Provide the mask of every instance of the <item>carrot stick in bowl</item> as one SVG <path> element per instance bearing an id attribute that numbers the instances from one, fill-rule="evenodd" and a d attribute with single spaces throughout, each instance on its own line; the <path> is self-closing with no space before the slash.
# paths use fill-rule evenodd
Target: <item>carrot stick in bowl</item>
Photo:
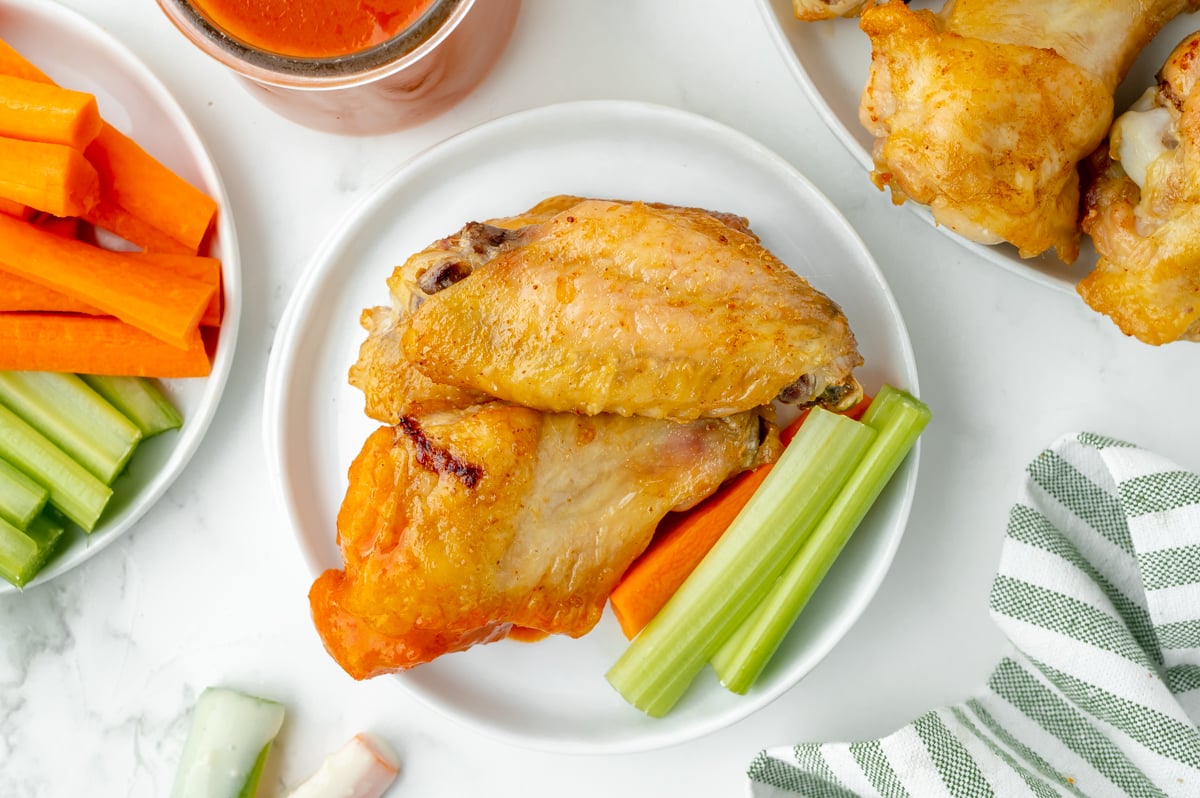
<path id="1" fill-rule="evenodd" d="M 173 346 L 111 317 L 48 313 L 0 313 L 0 370 L 21 370 L 66 372 L 82 374 L 168 378 L 204 377 L 211 373 L 211 363 L 199 330 L 192 334 L 185 348 Z"/>
<path id="2" fill-rule="evenodd" d="M 217 203 L 202 191 L 172 171 L 133 140 L 106 122 L 84 153 L 100 175 L 102 197 L 164 236 L 174 239 L 192 253 L 196 253 L 215 217 Z M 54 81 L 7 43 L 0 40 L 0 73 L 48 83 Z M 141 241 L 135 240 L 117 230 L 111 231 L 144 248 L 149 248 Z"/>
<path id="3" fill-rule="evenodd" d="M 0 196 L 17 203 L 61 217 L 81 215 L 95 205 L 100 195 L 100 183 L 97 171 L 79 151 L 65 145 L 0 137 Z"/>
<path id="4" fill-rule="evenodd" d="M 82 151 L 100 132 L 102 121 L 94 95 L 60 87 L 55 84 L 0 74 L 0 135 L 25 140 L 60 144 Z"/>
<path id="5" fill-rule="evenodd" d="M 67 239 L 39 229 L 31 224 L 0 215 L 0 271 L 16 274 L 89 304 L 177 347 L 187 348 L 214 291 L 213 285 L 179 275 L 129 253 L 112 252 L 83 242 Z"/>

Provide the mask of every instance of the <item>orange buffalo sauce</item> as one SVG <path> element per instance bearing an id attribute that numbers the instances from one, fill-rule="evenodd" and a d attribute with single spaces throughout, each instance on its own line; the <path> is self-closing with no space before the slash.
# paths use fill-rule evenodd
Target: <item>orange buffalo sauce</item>
<path id="1" fill-rule="evenodd" d="M 416 21 L 434 0 L 194 0 L 194 5 L 230 35 L 253 47 L 273 53 L 305 58 L 340 56 L 360 51 L 390 39 Z"/>

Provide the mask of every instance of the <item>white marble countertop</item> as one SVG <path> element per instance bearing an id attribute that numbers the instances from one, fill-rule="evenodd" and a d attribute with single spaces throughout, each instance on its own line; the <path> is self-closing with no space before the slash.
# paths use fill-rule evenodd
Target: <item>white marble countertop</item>
<path id="1" fill-rule="evenodd" d="M 229 193 L 243 258 L 244 304 L 237 355 L 221 406 L 199 451 L 169 492 L 129 534 L 80 567 L 41 587 L 0 598 L 0 796 L 163 796 L 169 789 L 195 697 L 210 683 L 235 685 L 285 701 L 290 711 L 260 794 L 273 794 L 308 773 L 323 755 L 360 730 L 376 731 L 398 750 L 404 763 L 393 795 L 594 796 L 725 796 L 744 792 L 746 765 L 761 748 L 805 740 L 847 740 L 883 735 L 929 708 L 964 698 L 980 685 L 1006 643 L 987 617 L 987 595 L 1010 503 L 1026 462 L 1061 433 L 1085 429 L 1133 441 L 1200 468 L 1197 349 L 1181 343 L 1156 349 L 1129 340 L 1078 300 L 986 263 L 880 194 L 818 116 L 776 50 L 758 6 L 751 0 L 526 0 L 511 45 L 488 80 L 455 110 L 415 130 L 372 138 L 343 138 L 300 128 L 258 105 L 228 73 L 188 46 L 150 1 L 59 0 L 105 28 L 140 56 L 178 98 L 209 147 Z M 436 715 L 386 680 L 354 684 L 324 654 L 309 621 L 305 597 L 310 580 L 268 484 L 262 438 L 263 377 L 277 321 L 311 253 L 351 204 L 400 161 L 457 131 L 518 109 L 576 99 L 633 98 L 701 113 L 747 133 L 798 166 L 855 225 L 887 277 L 907 320 L 918 362 L 922 395 L 936 415 L 925 435 L 919 482 L 907 533 L 875 599 L 845 638 L 806 679 L 769 706 L 729 728 L 683 745 L 645 753 L 599 757 L 542 753 L 497 742 Z"/>

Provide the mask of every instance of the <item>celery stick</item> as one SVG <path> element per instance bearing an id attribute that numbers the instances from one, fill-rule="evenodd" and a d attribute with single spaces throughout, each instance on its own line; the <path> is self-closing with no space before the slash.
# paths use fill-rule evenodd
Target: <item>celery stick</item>
<path id="1" fill-rule="evenodd" d="M 48 490 L 49 503 L 86 531 L 92 530 L 112 494 L 112 489 L 88 471 L 10 410 L 0 404 L 0 458 L 4 458 Z"/>
<path id="2" fill-rule="evenodd" d="M 47 490 L 4 459 L 0 459 L 0 519 L 7 521 L 20 529 L 24 529 L 43 508 L 48 498 Z"/>
<path id="3" fill-rule="evenodd" d="M 190 729 L 180 760 L 170 798 L 253 798 L 270 748 L 282 725 L 286 711 L 280 703 L 226 688 L 208 687 L 201 695 L 195 705 Z"/>
<path id="4" fill-rule="evenodd" d="M 666 714 L 687 690 L 691 682 L 731 632 L 745 620 L 824 513 L 875 436 L 872 429 L 854 420 L 815 408 L 750 501 L 673 597 L 641 632 L 605 676 L 613 686 L 630 704 L 658 718 Z"/>
<path id="5" fill-rule="evenodd" d="M 168 430 L 179 428 L 183 422 L 182 416 L 153 380 L 141 377 L 97 375 L 81 375 L 83 380 L 139 427 L 145 439 Z"/>
<path id="6" fill-rule="evenodd" d="M 733 693 L 746 693 L 775 652 L 848 540 L 914 444 L 930 419 L 930 410 L 923 402 L 889 385 L 879 390 L 861 421 L 878 432 L 872 444 L 831 507 L 763 601 L 711 659 L 720 682 Z"/>
<path id="7" fill-rule="evenodd" d="M 0 519 L 0 576 L 19 588 L 24 587 L 40 570 L 54 550 L 56 543 L 64 532 L 63 524 L 45 514 L 41 514 L 31 521 L 24 531 Z"/>
<path id="8" fill-rule="evenodd" d="M 89 471 L 107 484 L 111 484 L 129 460 L 142 436 L 138 427 L 75 374 L 38 371 L 0 371 L 0 401 Z"/>

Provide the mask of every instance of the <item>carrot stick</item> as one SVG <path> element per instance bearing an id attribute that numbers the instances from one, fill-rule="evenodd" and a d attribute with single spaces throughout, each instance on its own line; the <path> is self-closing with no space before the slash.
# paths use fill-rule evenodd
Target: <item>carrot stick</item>
<path id="1" fill-rule="evenodd" d="M 81 151 L 100 133 L 102 122 L 94 95 L 60 87 L 55 84 L 0 74 L 0 135 L 30 141 L 38 141 L 65 145 Z"/>
<path id="2" fill-rule="evenodd" d="M 36 210 L 20 203 L 0 196 L 0 212 L 10 216 L 24 220 L 28 220 L 37 214 Z"/>
<path id="3" fill-rule="evenodd" d="M 0 215 L 0 270 L 19 275 L 93 306 L 178 347 L 187 347 L 214 292 L 213 286 L 181 276 L 127 253 L 113 252 L 83 242 L 71 240 L 40 230 L 36 226 Z"/>
<path id="4" fill-rule="evenodd" d="M 220 326 L 223 310 L 223 296 L 221 288 L 221 261 L 215 257 L 170 254 L 162 253 L 142 253 L 134 256 L 149 261 L 167 270 L 210 285 L 214 288 L 213 296 L 200 320 L 201 326 Z"/>
<path id="5" fill-rule="evenodd" d="M 194 255 L 199 250 L 181 243 L 117 204 L 113 200 L 102 193 L 101 198 L 91 210 L 84 214 L 84 219 L 96 227 L 106 230 L 145 251 Z"/>
<path id="6" fill-rule="evenodd" d="M 107 315 L 92 306 L 74 299 L 52 289 L 19 276 L 0 272 L 0 312 L 17 311 L 35 311 L 77 313 L 89 315 Z"/>
<path id="7" fill-rule="evenodd" d="M 53 83 L 52 79 L 30 62 L 15 49 L 5 41 L 0 40 L 0 74 L 4 74 L 47 83 Z"/>
<path id="8" fill-rule="evenodd" d="M 215 201 L 151 156 L 137 143 L 107 123 L 84 153 L 99 173 L 102 196 L 157 230 L 181 243 L 194 253 L 198 250 L 215 217 L 216 209 Z"/>
<path id="9" fill-rule="evenodd" d="M 79 151 L 64 145 L 0 137 L 0 195 L 17 203 L 58 216 L 79 216 L 95 205 L 99 198 L 100 184 L 96 170 Z"/>
<path id="10" fill-rule="evenodd" d="M 108 315 L 96 307 L 72 298 L 60 292 L 19 276 L 0 272 L 0 312 L 13 311 L 30 311 L 74 313 L 96 316 Z M 214 258 L 191 256 L 165 256 L 172 259 L 179 259 L 174 263 L 161 261 L 158 265 L 193 279 L 199 280 L 214 287 L 213 297 L 200 319 L 201 327 L 218 327 L 221 321 L 222 305 L 220 290 L 220 261 Z M 164 257 L 140 254 L 136 257 L 155 258 Z M 55 218 L 55 222 L 67 222 Z"/>
<path id="11" fill-rule="evenodd" d="M 661 522 L 652 545 L 630 566 L 609 596 L 610 605 L 626 637 L 631 640 L 656 614 L 713 546 L 769 473 L 771 466 L 767 464 L 741 474 L 729 481 L 716 493 L 686 512 L 671 513 Z"/>
<path id="12" fill-rule="evenodd" d="M 215 216 L 217 204 L 202 191 L 174 173 L 135 142 L 105 122 L 100 132 L 84 152 L 100 174 L 103 196 L 164 236 L 176 239 L 192 253 L 196 253 Z M 50 83 L 54 81 L 6 43 L 0 41 L 0 73 Z M 151 248 L 115 230 L 110 230 L 147 249 Z"/>
<path id="13" fill-rule="evenodd" d="M 725 531 L 765 479 L 774 464 L 765 464 L 728 480 L 716 493 L 687 511 L 668 514 L 662 521 L 650 546 L 627 570 L 610 595 L 610 605 L 626 637 L 631 640 L 658 612 L 678 589 Z M 786 445 L 793 439 L 809 413 L 806 408 L 780 432 L 780 439 Z M 865 397 L 842 414 L 858 420 L 869 405 L 871 397 Z"/>
<path id="14" fill-rule="evenodd" d="M 199 332 L 193 332 L 185 349 L 170 345 L 114 318 L 50 313 L 0 313 L 0 369 L 67 372 L 71 373 L 168 378 L 203 377 L 211 372 L 211 364 Z"/>

